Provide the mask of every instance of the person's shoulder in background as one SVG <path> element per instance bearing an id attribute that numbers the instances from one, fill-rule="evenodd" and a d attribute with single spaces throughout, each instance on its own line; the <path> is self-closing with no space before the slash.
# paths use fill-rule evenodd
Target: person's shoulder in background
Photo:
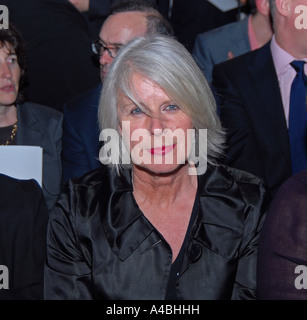
<path id="1" fill-rule="evenodd" d="M 227 24 L 222 26 L 197 35 L 193 49 L 193 56 L 209 82 L 212 82 L 212 70 L 215 65 L 222 62 L 245 53 L 251 50 L 248 34 L 248 18 Z"/>
<path id="2" fill-rule="evenodd" d="M 39 185 L 35 180 L 21 180 L 0 174 L 0 191 L 1 195 L 0 210 L 0 265 L 6 266 L 8 270 L 8 287 L 0 289 L 0 300 L 43 300 L 43 275 L 44 261 L 46 254 L 46 239 L 47 225 L 49 216 L 47 207 L 42 190 Z"/>

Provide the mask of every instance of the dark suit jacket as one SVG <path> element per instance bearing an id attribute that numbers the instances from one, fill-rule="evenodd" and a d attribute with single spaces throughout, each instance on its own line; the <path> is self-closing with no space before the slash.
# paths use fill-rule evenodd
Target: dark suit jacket
<path id="1" fill-rule="evenodd" d="M 0 265 L 7 266 L 9 273 L 9 289 L 0 289 L 0 300 L 26 300 L 43 299 L 43 276 L 44 262 L 46 255 L 46 240 L 48 217 L 48 212 L 41 188 L 35 180 L 19 180 L 0 174 L 0 192 L 1 196 L 0 207 Z"/>
<path id="2" fill-rule="evenodd" d="M 195 0 L 191 1 L 183 0 L 174 0 L 172 7 L 172 12 L 170 21 L 173 27 L 175 35 L 181 43 L 185 45 L 190 52 L 192 51 L 197 34 L 207 31 L 237 20 L 238 9 L 235 9 L 223 12 L 206 0 Z"/>
<path id="3" fill-rule="evenodd" d="M 21 33 L 24 41 L 27 57 L 27 83 L 25 89 L 28 101 L 50 106 L 56 109 L 61 110 L 64 103 L 83 92 L 95 86 L 100 82 L 99 71 L 99 65 L 93 57 L 93 53 L 91 49 L 91 41 L 86 20 L 82 14 L 67 0 L 1 0 L 1 3 L 7 6 L 9 10 L 9 16 L 10 22 L 14 23 Z"/>
<path id="4" fill-rule="evenodd" d="M 100 145 L 99 140 L 99 129 L 97 113 L 98 113 L 98 104 L 102 86 L 101 84 L 84 93 L 77 98 L 70 101 L 63 107 L 64 120 L 63 125 L 63 151 L 62 155 L 63 183 L 74 177 L 78 177 L 91 170 L 98 168 L 101 164 L 98 159 Z"/>
<path id="5" fill-rule="evenodd" d="M 227 156 L 225 160 L 227 164 L 253 173 L 264 179 L 273 196 L 281 184 L 292 174 L 288 133 L 278 81 L 270 49 L 270 42 L 261 48 L 215 66 L 213 70 L 213 86 L 221 96 L 220 116 L 227 133 Z"/>
<path id="6" fill-rule="evenodd" d="M 306 237 L 307 231 L 307 170 L 303 170 L 289 178 L 281 187 L 273 200 L 261 233 L 259 244 L 258 265 L 257 277 L 258 281 L 259 298 L 267 300 L 307 300 L 306 280 L 307 276 L 307 241 Z"/>
<path id="7" fill-rule="evenodd" d="M 49 209 L 51 209 L 55 203 L 61 191 L 62 168 L 61 167 L 62 135 L 62 126 L 63 116 L 61 112 L 48 107 L 32 103 L 27 102 L 21 105 L 17 105 L 17 109 L 18 127 L 16 145 L 24 145 L 41 146 L 43 149 L 43 184 L 42 186 L 45 198 Z"/>
<path id="8" fill-rule="evenodd" d="M 110 12 L 110 5 L 115 1 L 113 0 L 103 0 L 105 1 L 97 0 L 89 0 L 89 10 L 86 12 L 82 13 L 86 19 L 88 23 L 88 25 L 90 36 L 92 40 L 96 40 L 97 39 L 102 26 L 102 25 L 109 14 Z"/>
<path id="9" fill-rule="evenodd" d="M 251 50 L 248 34 L 248 23 L 249 15 L 245 19 L 227 24 L 220 27 L 197 35 L 194 43 L 193 54 L 197 63 L 205 75 L 208 82 L 212 82 L 212 70 L 214 65 L 222 62 L 228 60 L 228 52 L 231 51 L 235 57 L 245 53 Z"/>

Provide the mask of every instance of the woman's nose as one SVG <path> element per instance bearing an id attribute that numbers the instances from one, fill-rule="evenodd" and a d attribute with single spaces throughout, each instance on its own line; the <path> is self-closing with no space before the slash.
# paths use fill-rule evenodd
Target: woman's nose
<path id="1" fill-rule="evenodd" d="M 157 135 L 157 136 L 162 134 L 164 129 L 164 121 L 162 119 L 158 118 L 150 118 L 149 121 L 149 130 L 151 135 Z"/>
<path id="2" fill-rule="evenodd" d="M 1 63 L 0 66 L 0 74 L 1 78 L 4 78 L 9 79 L 13 76 L 12 75 L 10 68 L 7 65 L 6 63 Z"/>

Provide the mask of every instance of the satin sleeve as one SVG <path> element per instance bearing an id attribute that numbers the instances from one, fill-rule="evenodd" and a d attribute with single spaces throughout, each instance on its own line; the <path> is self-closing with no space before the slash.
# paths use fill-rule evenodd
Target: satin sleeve
<path id="1" fill-rule="evenodd" d="M 260 235 L 266 218 L 267 209 L 271 198 L 270 197 L 264 184 L 260 184 L 258 189 L 255 185 L 253 187 L 245 185 L 245 187 L 242 186 L 241 191 L 242 198 L 245 202 L 244 211 L 244 225 L 240 242 L 237 259 L 237 266 L 232 295 L 231 300 L 258 300 L 257 281 L 257 270 L 258 248 Z"/>
<path id="2" fill-rule="evenodd" d="M 77 222 L 75 211 L 76 197 L 72 185 L 67 184 L 56 205 L 50 214 L 47 235 L 47 256 L 44 271 L 44 300 L 86 300 L 93 299 L 91 291 L 91 273 L 90 264 L 81 248 L 76 226 Z"/>

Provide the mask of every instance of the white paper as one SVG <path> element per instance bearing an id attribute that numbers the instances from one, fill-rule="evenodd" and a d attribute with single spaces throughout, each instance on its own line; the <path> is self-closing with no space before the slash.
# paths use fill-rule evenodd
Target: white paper
<path id="1" fill-rule="evenodd" d="M 238 0 L 206 0 L 215 6 L 220 10 L 224 12 L 237 8 L 238 8 L 239 4 L 238 5 Z"/>
<path id="2" fill-rule="evenodd" d="M 43 149 L 38 146 L 33 146 L 10 145 L 6 146 L 0 146 L 0 173 L 19 179 L 23 180 L 34 179 L 42 186 L 42 178 L 43 156 Z"/>

